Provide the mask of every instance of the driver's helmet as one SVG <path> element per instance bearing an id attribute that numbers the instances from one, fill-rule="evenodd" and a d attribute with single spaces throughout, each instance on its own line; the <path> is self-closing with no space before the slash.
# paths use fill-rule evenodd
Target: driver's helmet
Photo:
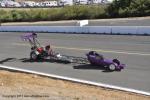
<path id="1" fill-rule="evenodd" d="M 90 50 L 89 55 L 95 55 L 95 51 L 91 51 Z"/>
<path id="2" fill-rule="evenodd" d="M 49 50 L 51 48 L 50 45 L 48 45 L 44 47 L 46 48 L 44 49 Z"/>
<path id="3" fill-rule="evenodd" d="M 90 50 L 89 55 L 92 55 L 100 59 L 104 59 L 103 55 L 99 54 L 95 51 L 91 51 Z"/>

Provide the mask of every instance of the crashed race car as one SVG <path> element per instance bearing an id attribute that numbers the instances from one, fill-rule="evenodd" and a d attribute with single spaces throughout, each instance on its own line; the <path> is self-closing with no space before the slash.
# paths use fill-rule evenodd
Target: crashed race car
<path id="1" fill-rule="evenodd" d="M 107 68 L 112 71 L 116 71 L 114 70 L 121 71 L 123 68 L 124 70 L 125 64 L 121 64 L 119 60 L 115 59 L 112 60 L 104 58 L 103 55 L 96 53 L 98 52 L 92 51 L 90 51 L 87 55 L 86 53 L 87 58 L 71 56 L 66 55 L 62 55 L 59 53 L 55 53 L 57 52 L 53 51 L 51 46 L 49 45 L 44 46 L 46 47 L 42 47 L 37 39 L 37 34 L 35 33 L 27 33 L 21 36 L 22 40 L 27 41 L 30 43 L 31 47 L 30 58 L 32 61 L 43 60 L 52 60 L 64 62 L 78 64 L 88 64 L 102 66 L 105 68 Z"/>
<path id="2" fill-rule="evenodd" d="M 22 40 L 27 41 L 29 42 L 31 46 L 30 59 L 35 61 L 40 59 L 44 60 L 42 59 L 48 59 L 59 60 L 69 62 L 71 62 L 71 59 L 68 59 L 64 56 L 60 55 L 60 54 L 53 51 L 50 45 L 48 45 L 44 47 L 41 46 L 37 39 L 37 34 L 35 33 L 27 33 L 21 36 Z"/>
<path id="3" fill-rule="evenodd" d="M 111 71 L 116 71 L 114 70 L 119 71 L 121 71 L 123 68 L 124 70 L 125 64 L 121 64 L 119 60 L 117 59 L 112 59 L 114 60 L 104 58 L 103 55 L 99 54 L 95 51 L 90 51 L 87 55 L 86 53 L 87 58 L 91 65 L 97 65 L 102 67 L 107 68 Z"/>

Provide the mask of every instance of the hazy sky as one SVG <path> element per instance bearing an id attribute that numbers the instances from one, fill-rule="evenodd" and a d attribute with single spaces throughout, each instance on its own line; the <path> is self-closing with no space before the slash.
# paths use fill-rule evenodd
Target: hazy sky
<path id="1" fill-rule="evenodd" d="M 114 0 L 106 0 L 112 2 Z"/>

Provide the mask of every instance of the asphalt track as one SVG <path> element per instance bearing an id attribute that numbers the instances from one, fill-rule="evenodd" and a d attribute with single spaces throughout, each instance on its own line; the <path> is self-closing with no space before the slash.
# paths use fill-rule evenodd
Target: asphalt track
<path id="1" fill-rule="evenodd" d="M 59 62 L 46 61 L 40 62 L 32 62 L 28 59 L 29 57 L 30 47 L 28 43 L 21 41 L 20 36 L 24 33 L 2 33 L 4 32 L 0 33 L 0 64 L 1 64 L 9 66 L 14 66 L 19 68 L 37 71 L 47 73 L 60 75 L 75 78 L 86 80 L 103 83 L 129 88 L 150 92 L 150 37 L 148 36 L 134 36 L 112 35 L 96 35 L 74 34 L 64 34 L 40 33 L 38 34 L 41 44 L 44 45 L 46 44 L 51 43 L 56 51 L 61 53 L 62 54 L 74 56 L 85 57 L 85 53 L 86 53 L 90 50 L 96 50 L 101 53 L 107 58 L 118 58 L 121 62 L 126 64 L 127 66 L 125 69 L 120 72 L 110 72 L 100 68 L 97 66 L 84 65 L 72 64 L 66 64 Z"/>

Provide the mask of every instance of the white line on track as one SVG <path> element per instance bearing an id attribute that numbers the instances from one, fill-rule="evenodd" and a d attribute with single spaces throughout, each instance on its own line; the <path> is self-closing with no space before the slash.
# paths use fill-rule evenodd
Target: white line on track
<path id="1" fill-rule="evenodd" d="M 121 52 L 123 51 L 119 51 L 115 50 L 117 51 L 113 50 L 109 50 L 97 49 L 91 49 L 79 48 L 75 48 L 61 47 L 53 46 L 54 48 L 67 49 L 73 50 L 86 51 L 91 51 L 91 50 L 100 52 L 113 53 L 125 54 L 134 55 L 139 55 L 150 56 L 150 54 L 146 53 L 140 53 L 138 52 L 139 53 L 135 52 L 137 53 L 133 52 L 127 52 L 125 51 Z"/>
<path id="2" fill-rule="evenodd" d="M 94 49 L 80 48 L 72 48 L 68 47 L 56 46 L 52 46 L 53 48 L 60 49 L 72 50 L 81 51 L 91 51 L 91 50 L 100 52 L 111 53 L 123 54 L 134 55 L 146 56 L 150 56 L 150 53 L 138 52 L 125 51 L 113 50 L 108 50 L 98 49 Z M 29 46 L 27 44 L 15 43 L 13 43 L 13 45 L 25 46 Z"/>
<path id="3" fill-rule="evenodd" d="M 46 76 L 53 78 L 64 80 L 70 81 L 78 83 L 86 84 L 91 85 L 102 87 L 113 89 L 124 91 L 130 92 L 134 93 L 141 94 L 145 95 L 150 96 L 150 93 L 148 92 L 138 90 L 127 88 L 116 86 L 107 84 L 99 83 L 94 82 L 85 80 L 77 79 L 68 77 L 62 76 L 51 74 L 39 72 L 30 70 L 22 69 L 14 67 L 8 66 L 0 65 L 1 68 L 12 70 L 24 72 L 29 73 L 41 75 Z"/>

